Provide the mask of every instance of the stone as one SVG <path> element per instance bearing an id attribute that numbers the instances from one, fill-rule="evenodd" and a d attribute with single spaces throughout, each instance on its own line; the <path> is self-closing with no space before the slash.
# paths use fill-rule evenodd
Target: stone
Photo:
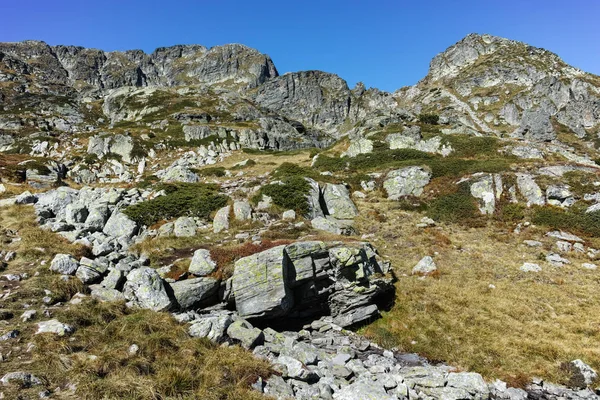
<path id="1" fill-rule="evenodd" d="M 217 264 L 212 260 L 211 255 L 209 250 L 203 249 L 197 249 L 194 253 L 189 266 L 188 272 L 196 276 L 202 277 L 207 276 L 214 272 L 217 268 Z"/>
<path id="2" fill-rule="evenodd" d="M 30 373 L 26 372 L 19 371 L 17 372 L 11 372 L 3 375 L 0 381 L 4 386 L 14 384 L 24 388 L 28 388 L 32 386 L 42 385 L 42 380 Z"/>
<path id="3" fill-rule="evenodd" d="M 585 269 L 591 270 L 595 270 L 597 269 L 597 265 L 595 264 L 587 263 L 583 263 L 582 266 Z"/>
<path id="4" fill-rule="evenodd" d="M 358 215 L 358 210 L 352 200 L 351 200 L 349 191 L 344 185 L 327 183 L 324 187 L 322 193 L 324 202 L 327 209 L 326 214 L 337 219 L 351 219 Z"/>
<path id="5" fill-rule="evenodd" d="M 124 237 L 128 239 L 132 238 L 138 232 L 139 228 L 138 224 L 132 220 L 123 213 L 116 210 L 110 217 L 103 228 L 102 232 L 109 236 L 113 237 L 118 238 Z"/>
<path id="6" fill-rule="evenodd" d="M 271 318 L 285 315 L 294 306 L 293 297 L 288 283 L 290 274 L 290 264 L 284 261 L 283 253 L 285 246 L 278 246 L 268 250 L 236 260 L 232 283 L 238 313 L 245 318 L 265 317 Z"/>
<path id="7" fill-rule="evenodd" d="M 431 178 L 431 172 L 425 168 L 413 166 L 389 172 L 384 181 L 383 186 L 387 193 L 387 197 L 392 200 L 397 200 L 402 197 L 411 196 L 415 196 L 417 197 L 421 195 L 424 187 L 428 184 Z"/>
<path id="8" fill-rule="evenodd" d="M 57 254 L 52 261 L 50 266 L 50 270 L 65 275 L 74 275 L 79 267 L 79 262 L 75 258 L 68 254 Z"/>
<path id="9" fill-rule="evenodd" d="M 524 159 L 544 159 L 544 152 L 534 147 L 528 146 L 516 146 L 511 149 L 511 154 L 519 158 Z"/>
<path id="10" fill-rule="evenodd" d="M 50 333 L 55 334 L 59 336 L 63 336 L 68 335 L 74 332 L 76 330 L 72 326 L 62 323 L 54 318 L 50 320 L 37 323 L 38 328 L 35 334 Z"/>
<path id="11" fill-rule="evenodd" d="M 283 378 L 279 376 L 274 374 L 267 379 L 266 384 L 264 388 L 264 392 L 267 396 L 271 396 L 278 399 L 285 399 L 294 398 L 294 392 L 291 386 L 288 385 Z"/>
<path id="12" fill-rule="evenodd" d="M 292 221 L 296 219 L 296 212 L 293 210 L 288 210 L 284 212 L 283 211 L 282 218 L 285 220 Z"/>
<path id="13" fill-rule="evenodd" d="M 479 200 L 479 209 L 482 214 L 492 215 L 495 210 L 496 199 L 502 192 L 502 180 L 500 175 L 485 174 L 482 178 L 471 184 L 470 189 L 471 195 Z"/>
<path id="14" fill-rule="evenodd" d="M 577 359 L 563 366 L 570 374 L 569 382 L 568 385 L 573 388 L 582 389 L 586 388 L 594 383 L 598 378 L 598 376 L 595 370 L 581 360 Z"/>
<path id="15" fill-rule="evenodd" d="M 99 300 L 105 302 L 112 302 L 123 301 L 127 300 L 125 296 L 121 291 L 96 284 L 97 285 L 89 285 L 91 297 Z"/>
<path id="16" fill-rule="evenodd" d="M 387 393 L 383 386 L 376 383 L 365 380 L 357 380 L 351 384 L 343 387 L 338 391 L 333 394 L 333 399 L 338 400 L 397 400 L 396 396 Z"/>
<path id="17" fill-rule="evenodd" d="M 219 233 L 229 229 L 229 215 L 231 211 L 231 206 L 225 206 L 217 211 L 214 218 L 213 223 L 213 229 L 214 233 Z"/>
<path id="18" fill-rule="evenodd" d="M 233 210 L 234 214 L 236 220 L 241 221 L 246 221 L 252 219 L 252 207 L 248 201 L 236 201 L 233 206 Z"/>
<path id="19" fill-rule="evenodd" d="M 94 283 L 100 281 L 102 277 L 103 273 L 97 268 L 93 265 L 80 265 L 75 274 L 81 281 L 82 283 L 87 284 Z"/>
<path id="20" fill-rule="evenodd" d="M 350 141 L 350 145 L 346 151 L 341 155 L 344 156 L 351 157 L 355 157 L 360 154 L 367 154 L 373 152 L 373 141 L 365 138 L 358 138 Z"/>
<path id="21" fill-rule="evenodd" d="M 539 272 L 543 269 L 537 264 L 533 263 L 529 263 L 525 262 L 520 268 L 521 271 L 526 272 Z"/>
<path id="22" fill-rule="evenodd" d="M 431 256 L 425 256 L 413 267 L 412 272 L 413 275 L 428 275 L 438 270 L 437 269 L 436 265 Z"/>
<path id="23" fill-rule="evenodd" d="M 37 202 L 38 201 L 38 197 L 28 191 L 26 191 L 16 196 L 15 200 L 15 204 L 25 205 L 26 204 L 33 204 Z"/>
<path id="24" fill-rule="evenodd" d="M 101 284 L 104 288 L 120 290 L 125 282 L 125 276 L 123 271 L 118 269 L 111 269 L 107 275 L 102 281 Z"/>
<path id="25" fill-rule="evenodd" d="M 179 217 L 175 222 L 173 228 L 173 232 L 176 237 L 192 237 L 196 235 L 197 226 L 193 218 L 189 217 Z"/>
<path id="26" fill-rule="evenodd" d="M 487 400 L 489 397 L 489 390 L 488 386 L 480 374 L 467 372 L 455 373 L 448 373 L 447 382 L 447 386 L 458 389 L 461 389 L 469 393 L 471 399 L 478 400 Z"/>
<path id="27" fill-rule="evenodd" d="M 531 175 L 527 174 L 517 174 L 517 185 L 522 196 L 526 199 L 528 207 L 535 205 L 545 205 L 545 197 L 542 191 L 535 181 Z"/>
<path id="28" fill-rule="evenodd" d="M 311 224 L 314 229 L 321 230 L 339 235 L 347 235 L 352 234 L 354 230 L 351 225 L 351 221 L 339 220 L 329 216 L 325 217 L 318 217 L 311 220 Z"/>
<path id="29" fill-rule="evenodd" d="M 309 185 L 309 191 L 306 196 L 308 204 L 308 212 L 303 216 L 308 219 L 312 219 L 320 217 L 326 217 L 322 209 L 321 204 L 322 195 L 320 186 L 317 182 L 310 178 L 305 178 Z"/>
<path id="30" fill-rule="evenodd" d="M 213 278 L 202 277 L 200 278 L 194 278 L 175 282 L 170 285 L 173 292 L 173 295 L 180 309 L 185 310 L 189 310 L 204 306 L 208 306 L 214 304 L 216 301 L 216 296 L 220 281 Z"/>
<path id="31" fill-rule="evenodd" d="M 548 233 L 547 232 L 546 236 L 565 241 L 572 242 L 582 243 L 585 241 L 584 240 L 577 236 L 563 231 L 552 231 Z"/>
<path id="32" fill-rule="evenodd" d="M 172 307 L 172 302 L 167 293 L 163 280 L 155 270 L 147 267 L 143 267 L 132 271 L 127 275 L 127 280 L 124 286 L 123 293 L 127 299 L 131 301 L 133 305 L 157 311 L 166 311 Z"/>
<path id="33" fill-rule="evenodd" d="M 566 185 L 549 185 L 546 190 L 546 197 L 548 204 L 556 206 L 565 207 L 569 207 L 575 203 L 575 200 L 572 193 Z"/>
<path id="34" fill-rule="evenodd" d="M 239 341 L 244 348 L 250 349 L 263 344 L 264 342 L 264 336 L 263 332 L 259 329 L 254 327 L 248 322 L 242 319 L 238 319 L 229 325 L 227 329 L 227 334 L 230 338 L 234 340 Z"/>
<path id="35" fill-rule="evenodd" d="M 570 261 L 562 257 L 558 254 L 554 253 L 551 253 L 546 256 L 546 261 L 548 262 L 552 265 L 556 267 L 561 267 L 566 264 L 570 264 Z"/>
<path id="36" fill-rule="evenodd" d="M 92 231 L 102 231 L 109 217 L 110 213 L 107 205 L 103 204 L 95 204 L 89 206 L 89 212 L 85 221 L 86 228 Z"/>
<path id="37" fill-rule="evenodd" d="M 301 381 L 314 381 L 318 379 L 318 376 L 313 372 L 307 369 L 300 361 L 288 356 L 280 355 L 273 363 L 282 365 L 286 367 L 287 374 L 288 378 L 297 379 Z"/>
<path id="38" fill-rule="evenodd" d="M 233 319 L 229 313 L 222 313 L 214 314 L 213 313 L 206 315 L 201 315 L 198 319 L 194 320 L 188 330 L 191 337 L 204 337 L 214 342 L 219 343 L 223 341 L 226 337 L 226 332 L 229 326 L 233 323 Z"/>
<path id="39" fill-rule="evenodd" d="M 72 203 L 67 205 L 65 209 L 65 219 L 68 224 L 74 224 L 81 223 L 85 222 L 87 217 L 89 213 L 85 205 L 78 203 Z"/>

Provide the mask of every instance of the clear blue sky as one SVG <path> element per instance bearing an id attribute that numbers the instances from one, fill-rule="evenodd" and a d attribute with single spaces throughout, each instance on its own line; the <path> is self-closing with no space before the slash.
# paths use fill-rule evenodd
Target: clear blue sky
<path id="1" fill-rule="evenodd" d="M 209 47 L 232 42 L 245 44 L 271 55 L 280 73 L 302 70 L 316 69 L 337 73 L 352 86 L 362 80 L 367 86 L 392 91 L 404 86 L 414 84 L 426 74 L 431 58 L 471 32 L 487 33 L 521 41 L 556 52 L 567 62 L 587 71 L 600 74 L 600 0 L 428 0 L 410 1 L 372 0 L 368 1 L 338 0 L 305 1 L 177 0 L 164 1 L 118 0 L 89 1 L 85 0 L 0 0 L 0 41 L 43 40 L 52 45 L 71 44 L 110 50 L 142 49 L 148 53 L 160 46 L 196 43 Z"/>

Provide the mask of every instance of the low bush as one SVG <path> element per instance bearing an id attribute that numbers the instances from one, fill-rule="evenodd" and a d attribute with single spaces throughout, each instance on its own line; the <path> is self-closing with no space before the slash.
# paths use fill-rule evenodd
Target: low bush
<path id="1" fill-rule="evenodd" d="M 426 124 L 433 125 L 437 125 L 439 121 L 439 115 L 433 114 L 429 114 L 423 113 L 425 114 L 419 114 L 418 118 L 421 123 Z"/>
<path id="2" fill-rule="evenodd" d="M 553 229 L 567 229 L 572 232 L 590 235 L 596 237 L 600 236 L 600 211 L 589 213 L 565 210 L 555 207 L 538 207 L 533 210 L 532 223 L 549 227 Z"/>
<path id="3" fill-rule="evenodd" d="M 262 187 L 254 198 L 254 203 L 258 202 L 263 195 L 271 197 L 275 205 L 285 210 L 292 209 L 302 215 L 306 214 L 309 210 L 309 206 L 307 196 L 310 190 L 310 185 L 303 176 L 289 176 L 280 179 L 282 183 L 272 183 Z"/>
<path id="4" fill-rule="evenodd" d="M 475 199 L 470 193 L 468 184 L 461 184 L 458 188 L 457 192 L 440 196 L 431 201 L 428 205 L 427 213 L 429 217 L 437 221 L 453 223 L 463 223 L 474 219 L 480 215 Z"/>
<path id="5" fill-rule="evenodd" d="M 445 135 L 444 138 L 445 142 L 451 146 L 453 150 L 452 157 L 463 158 L 475 158 L 485 156 L 497 156 L 500 145 L 498 138 L 491 136 L 486 136 L 478 137 L 470 135 L 456 134 L 458 135 Z"/>
<path id="6" fill-rule="evenodd" d="M 218 185 L 200 184 L 181 183 L 177 184 L 166 184 L 160 185 L 157 189 L 164 189 L 167 194 L 144 202 L 133 205 L 125 209 L 124 213 L 138 223 L 149 226 L 159 221 L 184 216 L 189 216 L 205 218 L 209 218 L 212 212 L 226 205 L 228 201 L 228 197 L 218 193 Z"/>
<path id="7" fill-rule="evenodd" d="M 194 172 L 200 176 L 208 177 L 211 176 L 217 177 L 221 177 L 225 176 L 226 172 L 224 171 L 226 171 L 224 167 L 209 167 L 205 168 L 192 170 Z"/>

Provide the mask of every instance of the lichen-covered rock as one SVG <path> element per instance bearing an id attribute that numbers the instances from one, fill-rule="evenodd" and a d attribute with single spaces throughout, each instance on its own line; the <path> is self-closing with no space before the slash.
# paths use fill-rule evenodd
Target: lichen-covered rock
<path id="1" fill-rule="evenodd" d="M 545 198 L 544 194 L 533 178 L 530 174 L 517 174 L 517 185 L 522 196 L 526 199 L 528 208 L 532 205 L 545 205 Z"/>
<path id="2" fill-rule="evenodd" d="M 79 262 L 75 258 L 70 255 L 66 254 L 57 254 L 52 261 L 50 266 L 50 270 L 57 272 L 64 275 L 72 275 L 76 272 L 79 267 Z"/>
<path id="3" fill-rule="evenodd" d="M 365 138 L 360 138 L 353 140 L 351 140 L 350 145 L 346 151 L 341 156 L 355 157 L 360 154 L 367 154 L 373 152 L 373 141 Z"/>
<path id="4" fill-rule="evenodd" d="M 412 274 L 423 275 L 428 275 L 436 271 L 437 267 L 432 257 L 430 256 L 424 256 L 415 266 L 412 270 Z"/>
<path id="5" fill-rule="evenodd" d="M 189 217 L 179 217 L 175 222 L 173 228 L 173 232 L 176 237 L 191 237 L 196 235 L 197 226 L 193 218 Z"/>
<path id="6" fill-rule="evenodd" d="M 290 264 L 284 261 L 283 253 L 285 246 L 279 246 L 241 259 L 236 262 L 233 277 L 233 289 L 236 301 L 236 306 L 240 316 L 247 318 L 260 317 L 274 317 L 285 315 L 293 306 L 293 297 L 288 283 L 290 271 Z"/>
<path id="7" fill-rule="evenodd" d="M 564 366 L 566 370 L 570 372 L 569 386 L 575 388 L 583 389 L 590 386 L 598 379 L 598 375 L 595 370 L 581 360 L 577 359 L 572 361 Z"/>
<path id="8" fill-rule="evenodd" d="M 550 141 L 557 137 L 550 119 L 550 114 L 542 110 L 537 110 L 526 110 L 523 114 L 521 124 L 515 133 L 516 136 L 536 141 Z"/>
<path id="9" fill-rule="evenodd" d="M 337 219 L 353 219 L 358 213 L 358 209 L 350 197 L 350 194 L 347 188 L 341 184 L 333 184 L 327 183 L 323 189 L 323 197 L 325 205 L 327 209 L 326 211 L 328 215 Z"/>
<path id="10" fill-rule="evenodd" d="M 191 337 L 205 337 L 214 342 L 219 343 L 225 339 L 227 329 L 233 322 L 230 312 L 223 312 L 214 314 L 202 315 L 192 323 L 188 330 Z"/>
<path id="11" fill-rule="evenodd" d="M 213 230 L 216 234 L 229 229 L 229 218 L 231 210 L 231 206 L 225 206 L 217 211 L 213 220 Z"/>
<path id="12" fill-rule="evenodd" d="M 242 319 L 238 319 L 229 325 L 227 329 L 227 334 L 230 338 L 240 342 L 244 348 L 250 349 L 262 344 L 264 340 L 264 336 L 263 332 L 259 329 L 254 327 L 248 322 Z"/>
<path id="13" fill-rule="evenodd" d="M 118 211 L 115 211 L 108 220 L 105 225 L 102 232 L 111 237 L 119 238 L 123 237 L 129 239 L 135 235 L 138 232 L 139 228 L 138 224 L 123 213 Z"/>
<path id="14" fill-rule="evenodd" d="M 402 197 L 411 196 L 419 196 L 423 193 L 423 188 L 428 184 L 431 178 L 431 172 L 423 167 L 419 167 L 413 166 L 389 172 L 384 181 L 383 186 L 387 193 L 389 199 L 393 200 L 397 200 Z"/>
<path id="15" fill-rule="evenodd" d="M 188 272 L 196 276 L 202 277 L 209 275 L 215 271 L 218 265 L 212 260 L 211 255 L 209 250 L 203 249 L 199 249 L 194 252 L 188 271 Z"/>
<path id="16" fill-rule="evenodd" d="M 185 310 L 190 310 L 204 306 L 208 306 L 217 301 L 216 296 L 220 281 L 213 278 L 201 277 L 174 282 L 170 284 L 175 299 L 180 309 Z"/>
<path id="17" fill-rule="evenodd" d="M 246 221 L 252 219 L 252 208 L 248 201 L 236 201 L 233 206 L 233 210 L 236 220 L 241 221 Z"/>
<path id="18" fill-rule="evenodd" d="M 172 302 L 168 294 L 163 281 L 159 274 L 153 269 L 147 267 L 143 267 L 132 271 L 127 275 L 127 280 L 124 286 L 123 292 L 125 296 L 133 305 L 157 311 L 166 311 L 172 307 Z"/>
<path id="19" fill-rule="evenodd" d="M 496 199 L 499 199 L 503 192 L 502 179 L 499 174 L 486 174 L 475 182 L 471 184 L 470 189 L 472 196 L 479 200 L 479 209 L 482 214 L 493 214 L 495 210 Z"/>

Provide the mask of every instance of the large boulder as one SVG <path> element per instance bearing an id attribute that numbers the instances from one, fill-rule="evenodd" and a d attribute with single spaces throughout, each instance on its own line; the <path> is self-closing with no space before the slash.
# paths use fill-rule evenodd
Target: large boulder
<path id="1" fill-rule="evenodd" d="M 338 219 L 353 219 L 358 213 L 358 209 L 350 198 L 350 194 L 347 188 L 341 184 L 333 184 L 327 183 L 323 189 L 323 197 L 327 210 L 327 214 Z"/>
<path id="2" fill-rule="evenodd" d="M 74 275 L 79 267 L 79 262 L 75 258 L 70 255 L 66 254 L 57 254 L 52 261 L 50 266 L 50 270 L 65 275 Z"/>
<path id="3" fill-rule="evenodd" d="M 127 280 L 124 286 L 123 292 L 126 298 L 130 301 L 132 305 L 157 311 L 166 311 L 172 307 L 172 302 L 166 290 L 164 282 L 158 273 L 153 269 L 147 267 L 143 267 L 132 271 L 127 276 Z"/>
<path id="4" fill-rule="evenodd" d="M 173 295 L 180 309 L 185 310 L 190 310 L 192 309 L 210 305 L 216 301 L 216 296 L 220 281 L 213 278 L 201 277 L 174 282 L 170 285 L 173 292 Z"/>
<path id="5" fill-rule="evenodd" d="M 423 188 L 428 184 L 431 178 L 431 172 L 427 169 L 423 167 L 412 166 L 406 168 L 390 171 L 387 175 L 384 181 L 383 186 L 387 193 L 389 199 L 393 200 L 397 200 L 403 197 L 410 196 L 419 196 L 423 193 Z"/>
<path id="6" fill-rule="evenodd" d="M 236 306 L 240 316 L 247 318 L 262 317 L 278 317 L 286 314 L 293 306 L 293 298 L 289 284 L 290 263 L 284 261 L 284 246 L 279 246 L 241 259 L 236 262 L 233 277 L 233 289 L 236 302 Z"/>
<path id="7" fill-rule="evenodd" d="M 231 206 L 225 206 L 217 211 L 214 218 L 213 223 L 213 229 L 214 233 L 219 233 L 229 229 L 229 217 L 231 209 Z"/>
<path id="8" fill-rule="evenodd" d="M 209 250 L 203 249 L 199 249 L 194 252 L 188 271 L 188 272 L 196 276 L 202 277 L 209 275 L 215 271 L 218 265 L 212 260 L 211 255 Z"/>
<path id="9" fill-rule="evenodd" d="M 123 213 L 119 211 L 115 211 L 108 220 L 105 225 L 102 232 L 109 236 L 117 238 L 124 237 L 128 239 L 132 237 L 138 232 L 139 228 L 138 224 Z"/>
<path id="10" fill-rule="evenodd" d="M 530 174 L 524 174 L 520 173 L 522 174 L 517 174 L 517 185 L 521 194 L 526 200 L 528 207 L 532 205 L 545 205 L 545 197 L 543 192 Z"/>

